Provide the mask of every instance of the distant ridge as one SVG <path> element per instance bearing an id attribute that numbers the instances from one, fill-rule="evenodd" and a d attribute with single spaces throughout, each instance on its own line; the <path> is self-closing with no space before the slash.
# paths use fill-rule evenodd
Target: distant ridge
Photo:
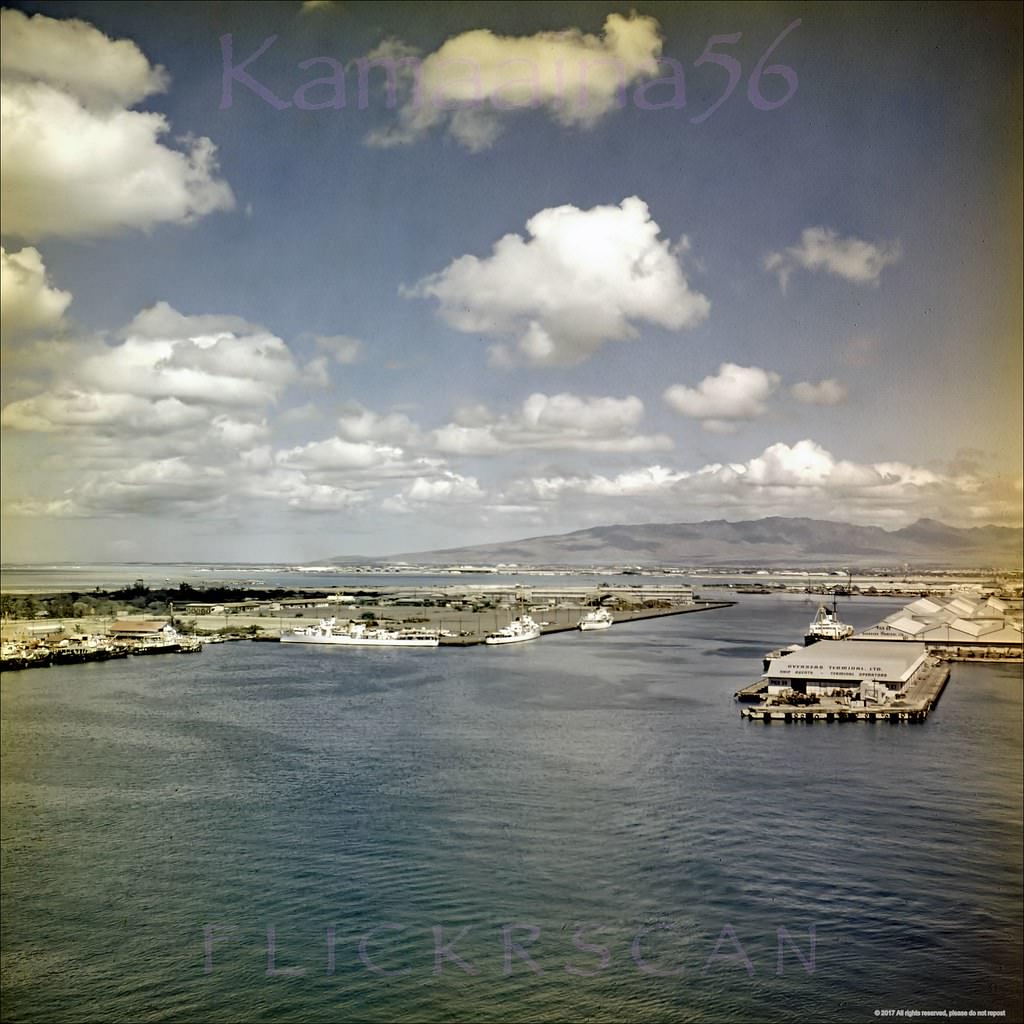
<path id="1" fill-rule="evenodd" d="M 962 529 L 925 518 L 899 530 L 803 518 L 770 517 L 756 520 L 735 522 L 713 520 L 694 523 L 657 523 L 604 526 L 513 541 L 400 554 L 375 558 L 334 556 L 325 560 L 335 564 L 406 561 L 421 564 L 478 564 L 512 563 L 530 565 L 741 566 L 855 566 L 977 567 L 1020 568 L 1024 559 L 1024 529 L 989 525 Z"/>

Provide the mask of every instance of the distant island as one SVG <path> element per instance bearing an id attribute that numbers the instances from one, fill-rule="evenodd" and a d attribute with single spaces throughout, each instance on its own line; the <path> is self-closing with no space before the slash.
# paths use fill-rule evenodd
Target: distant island
<path id="1" fill-rule="evenodd" d="M 1020 568 L 1024 559 L 1024 529 L 989 525 L 970 528 L 952 527 L 929 518 L 897 530 L 804 518 L 770 517 L 749 521 L 729 522 L 721 519 L 692 523 L 655 523 L 593 527 L 564 534 L 538 536 L 513 541 L 418 552 L 406 552 L 384 557 L 334 555 L 322 560 L 337 565 L 406 561 L 420 565 L 487 564 L 591 566 L 595 565 L 676 566 L 853 567 L 910 566 L 917 567 Z"/>

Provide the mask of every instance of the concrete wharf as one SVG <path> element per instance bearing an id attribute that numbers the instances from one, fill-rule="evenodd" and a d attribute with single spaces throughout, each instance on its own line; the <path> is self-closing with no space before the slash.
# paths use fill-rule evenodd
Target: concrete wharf
<path id="1" fill-rule="evenodd" d="M 823 697 L 817 703 L 809 704 L 762 703 L 742 708 L 741 717 L 767 723 L 775 721 L 808 723 L 816 721 L 837 722 L 856 721 L 923 722 L 938 702 L 949 679 L 950 667 L 933 658 L 901 696 L 888 703 L 854 706 L 850 703 Z M 759 698 L 760 693 L 767 688 L 767 680 L 760 680 L 734 694 L 738 701 L 747 701 Z"/>

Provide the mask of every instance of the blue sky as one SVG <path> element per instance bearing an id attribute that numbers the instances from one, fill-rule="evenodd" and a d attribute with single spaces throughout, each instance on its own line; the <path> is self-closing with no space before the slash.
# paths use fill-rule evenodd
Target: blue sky
<path id="1" fill-rule="evenodd" d="M 381 554 L 568 530 L 603 523 L 801 515 L 898 527 L 924 515 L 965 526 L 1021 523 L 1021 23 L 1014 5 L 596 4 L 48 4 L 3 9 L 4 559 L 309 560 L 336 553 Z M 372 70 L 366 109 L 358 108 L 358 58 L 399 59 L 397 104 L 389 110 L 382 66 Z M 278 110 L 230 74 L 271 36 L 278 37 L 246 70 L 290 107 Z M 735 92 L 698 124 L 730 80 L 730 59 L 740 62 Z M 759 81 L 750 79 L 765 50 L 784 32 Z M 337 86 L 303 84 L 334 74 L 345 79 L 344 107 Z"/>

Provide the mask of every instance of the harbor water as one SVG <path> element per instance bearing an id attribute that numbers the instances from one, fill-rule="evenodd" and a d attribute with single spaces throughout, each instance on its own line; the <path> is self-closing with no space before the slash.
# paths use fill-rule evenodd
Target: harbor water
<path id="1" fill-rule="evenodd" d="M 763 652 L 801 637 L 816 605 L 806 599 L 756 595 L 729 609 L 642 621 L 504 647 L 448 650 L 322 648 L 248 642 L 211 646 L 199 656 L 150 658 L 9 673 L 2 679 L 2 1018 L 18 1022 L 139 1021 L 865 1021 L 888 1009 L 1006 1011 L 1005 1020 L 1021 1019 L 1022 904 L 1022 688 L 1020 666 L 957 664 L 939 706 L 924 724 L 763 725 L 742 720 L 731 694 L 760 674 Z M 883 617 L 893 606 L 864 599 L 843 614 L 861 629 Z"/>

